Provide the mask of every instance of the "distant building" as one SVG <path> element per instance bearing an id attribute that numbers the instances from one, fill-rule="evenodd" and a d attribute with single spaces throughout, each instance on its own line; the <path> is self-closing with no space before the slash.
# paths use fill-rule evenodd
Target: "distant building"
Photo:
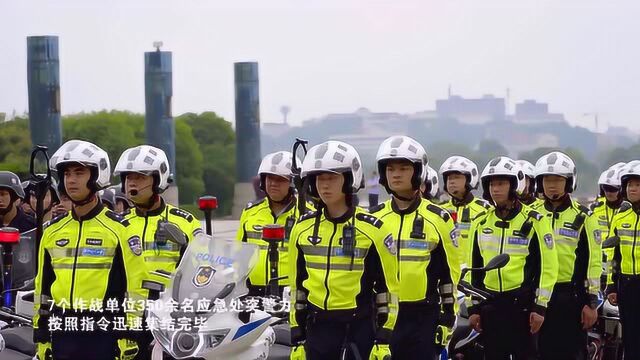
<path id="1" fill-rule="evenodd" d="M 485 95 L 481 98 L 477 99 L 466 99 L 460 96 L 452 95 L 448 99 L 442 100 L 436 100 L 436 112 L 440 118 L 454 118 L 463 124 L 472 124 L 476 125 L 494 121 L 504 121 L 506 117 L 506 107 L 504 98 L 497 98 L 492 95 Z"/>
<path id="2" fill-rule="evenodd" d="M 515 113 L 512 117 L 513 122 L 520 124 L 530 124 L 553 123 L 566 123 L 566 121 L 563 114 L 559 113 L 549 113 L 547 103 L 540 103 L 534 100 L 525 100 L 524 102 L 516 104 L 515 109 Z"/>

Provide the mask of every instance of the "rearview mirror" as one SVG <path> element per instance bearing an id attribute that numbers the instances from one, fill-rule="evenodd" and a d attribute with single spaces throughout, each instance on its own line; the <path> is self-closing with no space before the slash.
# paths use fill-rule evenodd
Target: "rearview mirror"
<path id="1" fill-rule="evenodd" d="M 620 243 L 620 237 L 618 236 L 614 236 L 606 239 L 602 244 L 602 248 L 613 248 L 617 247 Z"/>
<path id="2" fill-rule="evenodd" d="M 162 222 L 159 226 L 163 226 L 168 240 L 174 242 L 182 247 L 187 244 L 187 240 L 183 231 L 178 228 L 175 224 L 166 222 Z"/>
<path id="3" fill-rule="evenodd" d="M 507 265 L 510 259 L 509 255 L 505 253 L 498 255 L 494 257 L 485 265 L 483 269 L 486 271 L 502 268 Z"/>

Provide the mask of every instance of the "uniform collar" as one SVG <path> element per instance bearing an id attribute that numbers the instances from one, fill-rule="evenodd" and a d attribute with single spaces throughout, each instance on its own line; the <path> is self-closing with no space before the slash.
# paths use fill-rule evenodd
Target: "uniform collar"
<path id="1" fill-rule="evenodd" d="M 563 201 L 558 208 L 554 210 L 552 205 L 550 201 L 549 200 L 545 200 L 544 206 L 547 211 L 552 212 L 562 212 L 568 209 L 572 204 L 571 196 L 567 194 L 564 199 Z"/>
<path id="2" fill-rule="evenodd" d="M 279 214 L 274 214 L 271 210 L 273 216 L 275 217 L 279 217 L 279 216 L 288 212 L 293 208 L 295 207 L 297 203 L 297 199 L 295 196 L 291 196 L 291 199 L 289 203 L 281 210 Z M 267 198 L 267 202 L 269 209 L 271 209 L 270 202 L 271 204 L 271 200 Z"/>
<path id="3" fill-rule="evenodd" d="M 607 206 L 612 209 L 619 209 L 623 201 L 624 200 L 620 197 L 619 199 L 614 202 L 609 202 L 605 197 L 604 201 L 606 205 Z"/>
<path id="4" fill-rule="evenodd" d="M 391 203 L 391 207 L 394 212 L 401 215 L 405 215 L 414 212 L 419 206 L 421 202 L 421 197 L 417 196 L 406 209 L 403 210 L 399 208 L 395 201 L 392 198 Z"/>
<path id="5" fill-rule="evenodd" d="M 158 216 L 162 214 L 165 210 L 166 206 L 164 199 L 160 197 L 161 204 L 157 209 L 148 211 L 145 213 L 141 212 L 136 206 L 136 215 L 142 217 L 149 217 Z"/>
<path id="6" fill-rule="evenodd" d="M 453 205 L 457 207 L 465 206 L 472 202 L 474 198 L 474 195 L 469 191 L 468 191 L 465 196 L 462 200 L 458 200 L 458 199 L 452 196 L 451 199 Z"/>
<path id="7" fill-rule="evenodd" d="M 522 208 L 522 205 L 520 201 L 516 200 L 514 203 L 514 205 L 507 214 L 504 218 L 503 218 L 498 215 L 498 211 L 500 211 L 496 208 L 495 207 L 495 212 L 497 217 L 504 221 L 509 221 L 515 218 L 520 212 Z"/>
<path id="8" fill-rule="evenodd" d="M 335 224 L 337 224 L 344 223 L 348 221 L 354 216 L 355 212 L 355 208 L 351 207 L 344 214 L 339 217 L 335 218 L 331 218 L 327 211 L 327 208 L 323 209 L 324 215 L 327 220 Z"/>
<path id="9" fill-rule="evenodd" d="M 73 209 L 71 211 L 72 216 L 74 220 L 79 221 L 86 221 L 95 218 L 104 208 L 104 206 L 100 200 L 98 200 L 98 202 L 96 206 L 88 212 L 85 216 L 82 217 L 78 217 Z"/>

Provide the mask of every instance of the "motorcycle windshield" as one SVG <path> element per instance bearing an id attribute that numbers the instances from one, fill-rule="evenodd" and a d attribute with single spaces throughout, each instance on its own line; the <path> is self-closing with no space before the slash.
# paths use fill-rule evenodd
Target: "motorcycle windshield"
<path id="1" fill-rule="evenodd" d="M 148 310 L 150 319 L 161 325 L 151 331 L 156 339 L 165 349 L 178 358 L 189 355 L 194 353 L 178 351 L 177 345 L 183 332 L 176 327 L 163 327 L 162 324 L 166 324 L 174 320 L 187 318 L 194 322 L 196 317 L 207 317 L 213 315 L 215 302 L 224 301 L 226 307 L 230 306 L 232 299 L 245 295 L 248 291 L 245 284 L 249 274 L 256 262 L 259 249 L 257 245 L 231 240 L 215 239 L 203 233 L 190 242 L 184 255 L 168 287 L 161 295 L 159 300 L 155 302 L 158 306 L 150 306 Z M 194 334 L 199 332 L 195 327 L 187 332 Z M 207 306 L 202 307 L 203 299 Z M 188 309 L 184 304 L 190 304 Z"/>

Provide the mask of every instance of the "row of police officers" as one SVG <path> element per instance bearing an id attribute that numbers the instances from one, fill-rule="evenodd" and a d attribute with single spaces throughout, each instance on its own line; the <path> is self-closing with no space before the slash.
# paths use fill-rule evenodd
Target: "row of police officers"
<path id="1" fill-rule="evenodd" d="M 281 286 L 291 285 L 292 303 L 290 318 L 293 347 L 292 359 L 338 359 L 346 353 L 382 360 L 393 354 L 396 359 L 432 359 L 450 339 L 459 308 L 456 290 L 462 267 L 481 267 L 498 254 L 509 254 L 510 260 L 503 269 L 470 273 L 470 284 L 491 294 L 488 299 L 467 298 L 471 327 L 484 334 L 484 350 L 486 359 L 586 359 L 587 333 L 597 320 L 603 261 L 607 264 L 606 289 L 610 302 L 620 305 L 627 358 L 639 357 L 640 326 L 632 303 L 640 293 L 640 280 L 635 259 L 640 202 L 640 161 L 611 166 L 600 178 L 600 197 L 588 208 L 570 197 L 578 185 L 577 169 L 571 158 L 562 152 L 550 152 L 533 164 L 504 157 L 493 158 L 480 173 L 473 162 L 459 155 L 448 158 L 440 168 L 444 191 L 451 197 L 448 202 L 438 205 L 434 197 L 438 189 L 438 174 L 428 166 L 427 152 L 416 140 L 406 136 L 391 136 L 381 144 L 376 157 L 381 184 L 391 196 L 391 200 L 366 210 L 353 204 L 353 196 L 364 186 L 361 158 L 351 145 L 337 141 L 328 141 L 310 148 L 302 163 L 303 192 L 315 201 L 308 211 L 298 208 L 297 193 L 293 188 L 291 167 L 293 155 L 285 150 L 265 156 L 259 170 L 260 185 L 268 197 L 249 205 L 243 213 L 237 239 L 261 246 L 261 259 L 249 278 L 250 293 L 262 295 L 271 278 L 266 244 L 259 233 L 264 225 L 277 223 L 285 226 L 287 236 L 280 250 L 280 266 Z M 610 236 L 619 236 L 618 246 L 603 253 L 602 242 Z M 482 200 L 471 193 L 481 182 L 483 191 Z"/>

